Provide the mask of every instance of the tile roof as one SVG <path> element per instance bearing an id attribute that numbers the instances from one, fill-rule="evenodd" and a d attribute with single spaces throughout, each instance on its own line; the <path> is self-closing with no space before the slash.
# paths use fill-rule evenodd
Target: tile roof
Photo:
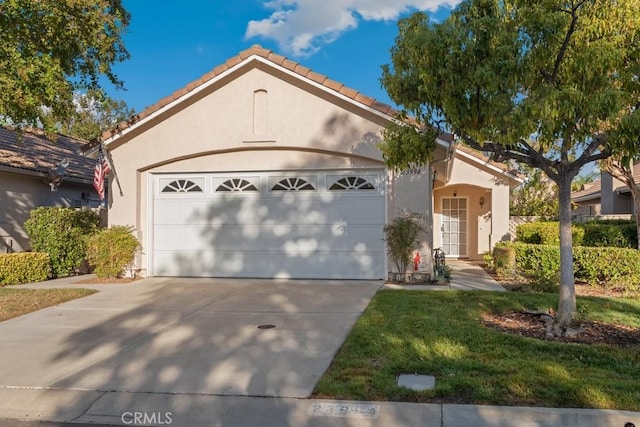
<path id="1" fill-rule="evenodd" d="M 92 183 L 95 164 L 95 160 L 79 154 L 81 147 L 85 145 L 86 141 L 57 134 L 55 141 L 48 140 L 43 133 L 36 130 L 25 131 L 21 134 L 13 130 L 0 126 L 0 166 L 14 170 L 18 173 L 22 171 L 40 173 L 46 176 L 50 172 L 55 171 L 59 162 L 66 158 L 69 162 L 66 173 L 66 178 L 85 183 Z"/>
<path id="2" fill-rule="evenodd" d="M 257 44 L 226 60 L 223 64 L 217 66 L 211 71 L 207 73 L 149 107 L 131 117 L 128 121 L 121 122 L 113 129 L 104 132 L 99 139 L 104 141 L 131 127 L 171 103 L 185 96 L 207 82 L 232 68 L 252 56 L 257 56 L 269 61 L 301 76 L 322 85 L 327 88 L 388 116 L 394 116 L 397 111 L 391 106 L 365 95 L 354 89 L 350 88 L 339 82 L 333 80 L 281 55 L 275 53 Z M 466 147 L 457 146 L 457 148 L 510 174 L 517 175 L 513 173 L 503 164 L 492 161 L 476 150 Z M 451 142 L 455 139 L 451 133 L 443 133 L 438 137 L 447 142 Z M 94 140 L 85 147 L 85 151 L 97 145 L 99 140 Z"/>
<path id="3" fill-rule="evenodd" d="M 582 189 L 578 191 L 571 193 L 571 199 L 579 199 L 588 200 L 600 198 L 601 186 L 601 180 L 599 179 L 584 185 Z"/>
<path id="4" fill-rule="evenodd" d="M 581 201 L 596 199 L 601 197 L 601 179 L 597 179 L 590 183 L 584 185 L 582 189 L 578 191 L 571 193 L 571 199 L 582 199 Z M 638 163 L 633 166 L 633 174 L 634 182 L 640 183 L 640 163 Z M 620 193 L 624 193 L 629 191 L 628 186 L 623 184 L 614 188 L 614 191 Z"/>
<path id="5" fill-rule="evenodd" d="M 120 132 L 130 127 L 171 103 L 186 95 L 207 82 L 232 68 L 253 55 L 258 56 L 310 80 L 322 85 L 327 88 L 386 115 L 393 116 L 396 111 L 390 106 L 333 80 L 281 55 L 275 53 L 258 45 L 254 45 L 227 60 L 222 64 L 168 96 L 162 99 L 155 104 L 146 108 L 141 112 L 135 115 L 129 120 L 118 124 L 115 129 L 105 131 L 100 137 L 103 141 L 116 135 Z"/>

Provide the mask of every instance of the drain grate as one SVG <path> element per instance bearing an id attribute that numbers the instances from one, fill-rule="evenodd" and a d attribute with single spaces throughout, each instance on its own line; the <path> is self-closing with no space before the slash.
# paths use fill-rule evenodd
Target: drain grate
<path id="1" fill-rule="evenodd" d="M 259 329 L 271 329 L 276 328 L 276 326 L 271 324 L 263 324 L 256 327 Z"/>

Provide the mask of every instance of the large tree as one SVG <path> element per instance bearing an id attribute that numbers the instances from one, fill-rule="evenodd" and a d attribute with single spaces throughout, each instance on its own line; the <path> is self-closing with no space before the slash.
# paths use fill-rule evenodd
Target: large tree
<path id="1" fill-rule="evenodd" d="M 399 34 L 391 53 L 392 64 L 383 67 L 382 83 L 392 100 L 403 108 L 405 114 L 413 116 L 419 127 L 391 126 L 386 131 L 383 152 L 389 164 L 404 166 L 407 162 L 424 163 L 431 157 L 434 133 L 444 129 L 453 132 L 463 143 L 489 154 L 497 161 L 513 160 L 541 170 L 558 186 L 561 260 L 559 303 L 553 327 L 553 334 L 564 335 L 576 310 L 571 231 L 571 182 L 588 163 L 607 158 L 616 151 L 637 152 L 640 115 L 640 3 L 636 0 L 467 0 L 460 4 L 444 22 L 434 23 L 423 13 L 417 13 L 399 22 Z"/>
<path id="2" fill-rule="evenodd" d="M 59 122 L 57 126 L 58 132 L 71 136 L 88 140 L 94 139 L 101 135 L 105 130 L 112 129 L 119 123 L 130 118 L 134 114 L 134 110 L 127 106 L 123 100 L 118 101 L 104 95 L 101 92 L 91 91 L 88 93 L 76 93 L 74 99 L 74 108 L 69 114 L 68 118 Z"/>
<path id="3" fill-rule="evenodd" d="M 114 64 L 130 57 L 122 42 L 122 36 L 129 22 L 130 15 L 123 7 L 120 0 L 0 0 L 0 121 L 20 127 L 29 126 L 42 126 L 53 131 L 55 124 L 65 120 L 74 109 L 74 92 L 78 90 L 100 90 L 102 77 L 121 89 L 122 83 L 111 68 Z"/>

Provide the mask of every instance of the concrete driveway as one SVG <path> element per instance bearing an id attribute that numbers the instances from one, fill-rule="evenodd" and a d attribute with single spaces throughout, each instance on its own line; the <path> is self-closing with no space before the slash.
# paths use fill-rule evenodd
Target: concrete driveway
<path id="1" fill-rule="evenodd" d="M 254 396 L 307 397 L 341 345 L 347 333 L 382 283 L 377 281 L 299 281 L 153 278 L 126 285 L 103 285 L 97 294 L 0 323 L 0 387 L 26 387 L 85 390 Z M 259 329 L 260 325 L 275 325 L 270 329 Z"/>

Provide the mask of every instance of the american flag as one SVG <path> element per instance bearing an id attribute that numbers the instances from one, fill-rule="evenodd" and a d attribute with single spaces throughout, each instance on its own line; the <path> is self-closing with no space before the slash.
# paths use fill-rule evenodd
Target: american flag
<path id="1" fill-rule="evenodd" d="M 111 170 L 108 162 L 103 152 L 102 146 L 100 146 L 98 150 L 98 154 L 96 160 L 96 164 L 95 168 L 94 175 L 93 185 L 97 192 L 101 201 L 105 199 L 105 189 L 104 182 L 105 178 Z"/>

